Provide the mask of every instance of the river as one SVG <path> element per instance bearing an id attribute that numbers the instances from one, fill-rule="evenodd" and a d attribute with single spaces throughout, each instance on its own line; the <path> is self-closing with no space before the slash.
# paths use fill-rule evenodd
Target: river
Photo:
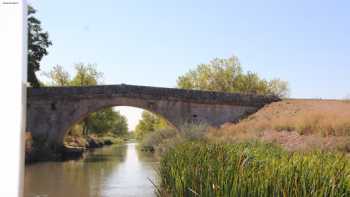
<path id="1" fill-rule="evenodd" d="M 156 196 L 154 192 L 154 187 L 150 180 L 155 183 L 158 181 L 156 171 L 158 163 L 154 157 L 149 153 L 142 152 L 137 149 L 137 143 L 131 142 L 122 145 L 116 145 L 95 149 L 86 154 L 84 158 L 79 160 L 59 162 L 44 162 L 25 166 L 24 189 L 24 197 L 87 197 L 120 196 L 124 197 L 139 196 L 145 197 Z"/>

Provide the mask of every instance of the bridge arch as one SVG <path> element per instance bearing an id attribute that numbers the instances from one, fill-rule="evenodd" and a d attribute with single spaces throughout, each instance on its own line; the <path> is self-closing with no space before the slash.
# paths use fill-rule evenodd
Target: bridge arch
<path id="1" fill-rule="evenodd" d="M 69 127 L 91 113 L 106 107 L 115 106 L 129 106 L 141 108 L 162 116 L 173 125 L 178 128 L 184 123 L 193 122 L 204 122 L 213 126 L 218 126 L 226 122 L 233 122 L 256 111 L 260 108 L 269 103 L 281 100 L 273 96 L 268 96 L 245 94 L 233 94 L 218 92 L 191 90 L 187 90 L 172 88 L 164 88 L 143 86 L 121 85 L 105 85 L 103 86 L 73 87 L 54 87 L 32 88 L 27 88 L 27 121 L 26 130 L 30 132 L 34 138 L 45 141 L 48 146 L 54 149 L 61 147 L 65 133 Z"/>
<path id="2" fill-rule="evenodd" d="M 132 100 L 124 98 L 116 98 L 109 101 L 111 102 L 108 103 L 102 103 L 92 106 L 88 107 L 87 110 L 78 111 L 74 112 L 72 117 L 67 123 L 67 129 L 63 128 L 62 129 L 60 134 L 57 139 L 60 143 L 63 143 L 64 137 L 70 129 L 73 126 L 78 123 L 82 121 L 91 114 L 110 107 L 132 107 L 148 111 L 149 112 L 162 118 L 167 121 L 169 125 L 175 128 L 177 128 L 173 122 L 169 119 L 168 120 L 167 114 L 161 114 L 161 112 L 157 111 L 150 106 L 149 103 L 137 100 Z"/>

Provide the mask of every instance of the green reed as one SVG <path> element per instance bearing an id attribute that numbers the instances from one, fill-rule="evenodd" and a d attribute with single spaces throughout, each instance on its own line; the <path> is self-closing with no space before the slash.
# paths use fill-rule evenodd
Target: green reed
<path id="1" fill-rule="evenodd" d="M 161 159 L 160 168 L 161 186 L 165 193 L 175 196 L 216 196 L 220 197 L 225 196 L 350 196 L 350 164 L 349 160 L 346 156 L 336 153 L 315 152 L 309 153 L 289 153 L 273 145 L 254 142 L 250 143 L 234 144 L 211 144 L 199 142 L 192 142 L 178 145 L 174 148 L 170 149 Z"/>

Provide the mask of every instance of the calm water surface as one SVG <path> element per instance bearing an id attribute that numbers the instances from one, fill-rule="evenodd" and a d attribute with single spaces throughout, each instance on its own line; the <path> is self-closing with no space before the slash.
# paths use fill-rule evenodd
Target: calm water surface
<path id="1" fill-rule="evenodd" d="M 137 150 L 136 143 L 128 143 L 124 145 L 106 147 L 94 150 L 87 154 L 85 158 L 77 161 L 55 162 L 48 162 L 29 165 L 25 167 L 24 189 L 25 197 L 82 197 L 116 196 L 140 196 L 142 197 L 155 196 L 153 184 L 148 179 L 157 182 L 157 175 L 156 170 L 158 163 L 152 155 Z"/>

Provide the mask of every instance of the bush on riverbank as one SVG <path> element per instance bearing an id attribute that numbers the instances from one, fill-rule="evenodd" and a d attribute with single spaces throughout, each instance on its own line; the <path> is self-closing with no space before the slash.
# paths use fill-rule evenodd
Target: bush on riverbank
<path id="1" fill-rule="evenodd" d="M 162 157 L 160 165 L 161 187 L 165 192 L 174 196 L 350 196 L 350 163 L 348 158 L 343 155 L 336 153 L 315 152 L 305 153 L 289 153 L 274 145 L 254 142 L 249 143 L 231 144 L 212 144 L 197 142 L 187 142 L 176 146 L 172 148 Z"/>
<path id="2" fill-rule="evenodd" d="M 204 124 L 187 124 L 183 125 L 178 131 L 174 128 L 166 128 L 160 129 L 148 134 L 141 142 L 141 150 L 155 152 L 157 156 L 163 155 L 169 148 L 173 147 L 178 144 L 187 141 L 201 140 L 205 140 L 205 136 L 208 129 L 208 125 Z"/>
<path id="3" fill-rule="evenodd" d="M 83 153 L 88 149 L 98 148 L 102 147 L 106 145 L 119 144 L 124 142 L 124 141 L 121 137 L 113 136 L 104 136 L 90 135 L 86 137 L 78 136 L 71 136 L 69 135 L 65 137 L 64 146 L 62 153 L 62 157 L 64 160 L 69 159 L 76 159 L 82 157 Z"/>
<path id="4" fill-rule="evenodd" d="M 105 145 L 120 144 L 124 142 L 124 139 L 123 139 L 119 136 L 111 134 L 99 136 L 95 134 L 92 134 L 86 137 L 68 135 L 65 137 L 63 150 L 62 153 L 62 158 L 63 160 L 70 159 L 75 159 L 80 158 L 82 157 L 84 152 L 88 149 L 99 148 L 105 146 Z"/>
<path id="5" fill-rule="evenodd" d="M 82 136 L 66 135 L 64 141 L 64 145 L 69 147 L 86 148 L 97 148 L 106 145 L 118 144 L 124 142 L 124 139 L 120 136 L 110 134 L 108 135 L 103 135 L 99 136 L 95 134 L 92 134 L 86 137 Z"/>
<path id="6" fill-rule="evenodd" d="M 77 135 L 66 135 L 64 141 L 63 147 L 56 151 L 51 150 L 48 146 L 45 139 L 41 139 L 39 138 L 33 139 L 30 132 L 26 132 L 25 137 L 25 162 L 30 163 L 42 161 L 57 160 L 76 159 L 82 156 L 86 149 L 97 148 L 101 147 L 105 145 L 120 144 L 124 142 L 126 138 L 116 135 L 112 134 L 108 134 L 99 136 L 94 134 L 85 137 Z"/>

